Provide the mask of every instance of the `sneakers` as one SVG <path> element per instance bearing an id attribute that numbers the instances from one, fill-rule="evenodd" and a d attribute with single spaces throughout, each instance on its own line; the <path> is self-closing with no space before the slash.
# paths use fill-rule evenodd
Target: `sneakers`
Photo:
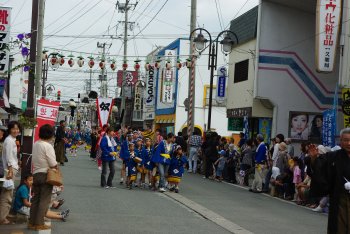
<path id="1" fill-rule="evenodd" d="M 192 173 L 192 170 L 190 169 L 189 168 L 188 173 Z"/>
<path id="2" fill-rule="evenodd" d="M 166 192 L 165 188 L 159 188 L 159 191 L 163 193 L 164 192 Z"/>
<path id="3" fill-rule="evenodd" d="M 175 187 L 177 188 L 174 189 L 175 193 L 179 193 L 179 188 Z"/>
<path id="4" fill-rule="evenodd" d="M 323 208 L 322 208 L 319 206 L 318 206 L 315 208 L 311 210 L 315 212 L 321 212 L 319 213 L 323 212 Z"/>
<path id="5" fill-rule="evenodd" d="M 98 170 L 102 171 L 102 167 L 100 166 L 99 165 Z"/>
<path id="6" fill-rule="evenodd" d="M 69 208 L 68 210 L 61 212 L 62 220 L 64 222 L 66 222 L 67 218 L 69 214 Z"/>
<path id="7" fill-rule="evenodd" d="M 111 188 L 108 186 L 103 187 L 106 189 L 107 189 Z"/>

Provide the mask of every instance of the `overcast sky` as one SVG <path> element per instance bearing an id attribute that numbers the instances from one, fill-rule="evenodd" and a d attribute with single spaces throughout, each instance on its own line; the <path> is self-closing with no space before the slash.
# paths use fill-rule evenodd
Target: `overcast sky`
<path id="1" fill-rule="evenodd" d="M 113 44 L 108 51 L 111 57 L 117 58 L 117 67 L 121 68 L 122 58 L 115 55 L 123 55 L 122 39 L 111 39 L 108 35 L 123 37 L 123 25 L 117 22 L 124 20 L 124 14 L 118 12 L 115 7 L 117 1 L 111 0 L 47 0 L 45 13 L 44 48 L 50 48 L 49 52 L 64 50 L 72 51 L 75 56 L 81 55 L 85 57 L 100 52 L 95 44 L 105 42 Z M 190 0 L 139 0 L 135 9 L 129 12 L 129 18 L 131 22 L 135 22 L 133 30 L 128 32 L 130 37 L 137 35 L 135 40 L 130 40 L 128 46 L 128 56 L 140 56 L 141 60 L 157 46 L 165 46 L 180 37 L 187 38 L 189 34 L 190 10 Z M 258 4 L 258 0 L 197 0 L 197 26 L 204 27 L 214 35 L 228 27 L 231 20 L 247 11 Z M 70 68 L 66 66 L 55 71 L 49 71 L 48 82 L 53 84 L 62 91 L 62 97 L 76 97 L 78 92 L 83 93 L 84 80 L 90 79 L 86 69 Z M 18 33 L 29 32 L 31 20 L 31 0 L 0 0 L 0 6 L 12 7 L 12 34 L 15 38 Z M 115 80 L 112 74 L 109 84 L 109 92 L 115 90 Z M 96 72 L 93 77 L 95 90 L 98 85 Z M 133 66 L 135 58 L 129 58 L 129 66 Z M 61 52 L 67 56 L 70 52 Z M 120 0 L 121 4 L 126 0 Z M 132 4 L 137 0 L 131 0 Z M 156 14 L 158 15 L 152 20 Z"/>

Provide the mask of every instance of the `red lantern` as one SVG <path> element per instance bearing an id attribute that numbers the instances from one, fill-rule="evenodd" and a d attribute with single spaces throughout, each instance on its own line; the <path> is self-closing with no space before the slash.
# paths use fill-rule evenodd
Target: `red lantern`
<path id="1" fill-rule="evenodd" d="M 73 67 L 75 63 L 73 59 L 74 58 L 70 58 L 68 61 L 68 65 L 71 67 Z"/>
<path id="2" fill-rule="evenodd" d="M 128 65 L 125 61 L 122 66 L 123 70 L 127 70 L 128 66 Z"/>
<path id="3" fill-rule="evenodd" d="M 156 61 L 154 65 L 155 68 L 158 69 L 160 68 L 160 61 Z"/>
<path id="4" fill-rule="evenodd" d="M 177 63 L 177 69 L 181 69 L 182 68 L 182 64 L 180 60 L 178 60 Z"/>
<path id="5" fill-rule="evenodd" d="M 57 57 L 53 56 L 52 58 L 51 56 L 50 62 L 53 66 L 54 65 L 58 62 Z"/>
<path id="6" fill-rule="evenodd" d="M 94 62 L 93 58 L 91 58 L 88 63 L 88 65 L 91 69 L 93 67 L 95 63 Z"/>
<path id="7" fill-rule="evenodd" d="M 134 66 L 135 71 L 138 71 L 140 68 L 140 64 L 136 63 Z"/>
<path id="8" fill-rule="evenodd" d="M 110 68 L 114 71 L 116 69 L 116 65 L 115 62 L 113 62 L 110 64 Z"/>
<path id="9" fill-rule="evenodd" d="M 105 67 L 105 63 L 106 62 L 103 61 L 99 62 L 99 67 L 102 69 L 106 68 Z"/>
<path id="10" fill-rule="evenodd" d="M 64 57 L 60 57 L 58 60 L 58 61 L 61 67 L 65 62 L 65 61 Z"/>

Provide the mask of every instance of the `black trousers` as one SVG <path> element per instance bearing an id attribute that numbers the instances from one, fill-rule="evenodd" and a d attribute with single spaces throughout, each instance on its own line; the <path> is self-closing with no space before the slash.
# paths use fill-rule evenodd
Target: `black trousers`
<path id="1" fill-rule="evenodd" d="M 101 182 L 101 187 L 105 187 L 106 185 L 111 187 L 115 172 L 115 167 L 114 162 L 116 161 L 102 161 L 102 165 Z M 107 181 L 107 183 L 106 184 L 107 167 L 109 167 L 109 171 L 110 171 Z"/>
<path id="2" fill-rule="evenodd" d="M 213 174 L 213 165 L 215 162 L 216 161 L 212 159 L 207 157 L 206 160 L 206 164 L 205 177 L 207 178 Z"/>

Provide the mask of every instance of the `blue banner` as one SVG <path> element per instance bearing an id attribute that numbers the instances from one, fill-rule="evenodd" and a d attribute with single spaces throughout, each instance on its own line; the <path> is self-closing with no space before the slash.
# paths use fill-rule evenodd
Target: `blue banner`
<path id="1" fill-rule="evenodd" d="M 226 84 L 227 70 L 225 66 L 218 68 L 217 88 L 216 86 L 217 91 L 216 96 L 216 100 L 218 103 L 222 103 L 225 101 L 226 91 Z"/>
<path id="2" fill-rule="evenodd" d="M 324 146 L 333 147 L 335 146 L 336 128 L 336 109 L 329 109 L 323 112 L 323 119 L 322 138 L 322 143 Z"/>
<path id="3" fill-rule="evenodd" d="M 263 135 L 264 139 L 264 142 L 269 144 L 271 139 L 271 132 L 272 120 L 268 118 L 259 118 L 259 133 Z"/>
<path id="4" fill-rule="evenodd" d="M 243 133 L 244 131 L 245 138 L 246 140 L 249 139 L 249 131 L 248 120 L 248 116 L 244 116 L 243 122 L 244 126 Z"/>

